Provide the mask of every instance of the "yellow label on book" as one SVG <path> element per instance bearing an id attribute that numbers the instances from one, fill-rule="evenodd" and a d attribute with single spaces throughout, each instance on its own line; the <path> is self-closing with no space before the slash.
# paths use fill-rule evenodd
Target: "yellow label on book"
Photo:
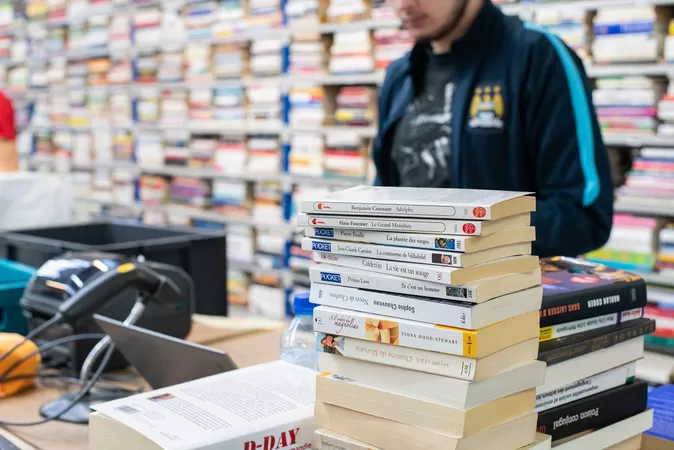
<path id="1" fill-rule="evenodd" d="M 540 329 L 539 341 L 542 342 L 548 341 L 552 339 L 553 333 L 553 328 L 554 327 L 550 326 L 548 327 L 544 327 Z"/>
<path id="2" fill-rule="evenodd" d="M 475 336 L 471 333 L 463 333 L 463 356 L 468 357 L 477 357 Z"/>

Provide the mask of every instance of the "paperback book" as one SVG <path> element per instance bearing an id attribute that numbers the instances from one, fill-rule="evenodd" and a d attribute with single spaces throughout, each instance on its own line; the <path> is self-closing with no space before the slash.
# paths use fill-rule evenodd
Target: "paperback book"
<path id="1" fill-rule="evenodd" d="M 447 285 L 435 282 L 414 279 L 380 273 L 361 270 L 351 267 L 326 264 L 309 266 L 310 279 L 312 283 L 335 285 L 378 291 L 474 303 L 482 303 L 494 298 L 520 291 L 540 285 L 540 270 L 488 278 L 463 285 Z"/>
<path id="2" fill-rule="evenodd" d="M 355 311 L 350 311 L 324 306 L 320 306 L 314 309 L 314 331 L 334 335 L 368 340 L 381 343 L 476 358 L 485 356 L 538 335 L 538 325 L 537 312 L 529 313 L 499 322 L 489 327 L 475 330 L 448 327 Z"/>
<path id="3" fill-rule="evenodd" d="M 535 227 L 529 226 L 499 231 L 487 236 L 460 236 L 444 234 L 427 234 L 396 232 L 372 231 L 335 228 L 317 228 L 309 227 L 305 228 L 305 236 L 312 238 L 356 242 L 422 249 L 428 249 L 452 252 L 469 253 L 477 252 L 501 246 L 535 241 Z"/>
<path id="4" fill-rule="evenodd" d="M 377 259 L 409 262 L 456 267 L 470 267 L 500 259 L 514 256 L 527 255 L 531 254 L 532 247 L 530 242 L 502 246 L 474 253 L 458 253 L 443 251 L 435 251 L 394 246 L 326 240 L 322 240 L 305 237 L 302 241 L 302 248 L 306 250 L 360 257 L 368 257 Z"/>
<path id="5" fill-rule="evenodd" d="M 461 236 L 485 236 L 504 230 L 519 229 L 530 226 L 531 218 L 529 213 L 522 214 L 493 221 L 467 220 L 417 219 L 404 217 L 393 219 L 389 217 L 375 216 L 359 217 L 344 215 L 319 215 L 308 213 L 300 213 L 297 218 L 298 226 L 316 228 L 317 237 L 334 238 L 337 229 L 367 230 L 412 233 L 443 234 Z"/>
<path id="6" fill-rule="evenodd" d="M 493 299 L 488 302 L 477 304 L 465 302 L 453 302 L 421 297 L 406 296 L 339 286 L 315 283 L 311 288 L 310 301 L 315 304 L 374 314 L 451 327 L 458 327 L 466 329 L 478 329 L 487 327 L 499 322 L 525 314 L 539 311 L 542 290 L 540 286 Z"/>
<path id="7" fill-rule="evenodd" d="M 535 211 L 536 207 L 536 199 L 528 193 L 503 191 L 454 189 L 357 186 L 339 191 L 325 197 L 313 201 L 307 200 L 301 202 L 301 212 L 328 215 L 343 214 L 363 216 L 424 217 L 488 220 L 494 220 Z"/>
<path id="8" fill-rule="evenodd" d="M 637 276 L 626 272 L 578 259 L 565 257 L 555 257 L 541 260 L 542 280 L 544 296 L 541 312 L 541 327 L 545 327 L 603 315 L 641 308 L 646 305 L 646 286 L 644 280 Z"/>

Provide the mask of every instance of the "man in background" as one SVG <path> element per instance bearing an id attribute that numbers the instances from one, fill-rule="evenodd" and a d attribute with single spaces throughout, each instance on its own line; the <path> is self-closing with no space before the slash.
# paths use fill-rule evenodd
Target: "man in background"
<path id="1" fill-rule="evenodd" d="M 537 197 L 537 209 L 532 220 L 538 232 L 533 251 L 540 256 L 577 256 L 602 246 L 608 239 L 612 225 L 613 205 L 612 183 L 607 154 L 591 99 L 591 87 L 579 58 L 558 38 L 523 22 L 519 18 L 506 16 L 488 0 L 388 0 L 417 43 L 410 53 L 390 65 L 380 91 L 378 135 L 374 141 L 373 154 L 379 185 L 396 186 L 532 191 Z"/>
<path id="2" fill-rule="evenodd" d="M 9 99 L 0 91 L 0 172 L 12 172 L 18 170 L 19 164 L 19 160 L 16 142 L 16 133 L 14 109 Z"/>

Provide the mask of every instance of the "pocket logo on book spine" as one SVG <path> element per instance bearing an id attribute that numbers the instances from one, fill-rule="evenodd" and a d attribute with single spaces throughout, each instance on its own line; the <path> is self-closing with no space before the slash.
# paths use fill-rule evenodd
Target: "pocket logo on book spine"
<path id="1" fill-rule="evenodd" d="M 330 228 L 315 228 L 314 232 L 317 237 L 335 238 L 334 237 L 334 229 Z"/>
<path id="2" fill-rule="evenodd" d="M 331 252 L 331 243 L 313 241 L 312 244 L 312 249 L 313 251 L 326 252 Z"/>
<path id="3" fill-rule="evenodd" d="M 341 283 L 341 274 L 333 273 L 322 272 L 320 273 L 321 279 L 321 281 L 325 282 L 334 283 Z"/>

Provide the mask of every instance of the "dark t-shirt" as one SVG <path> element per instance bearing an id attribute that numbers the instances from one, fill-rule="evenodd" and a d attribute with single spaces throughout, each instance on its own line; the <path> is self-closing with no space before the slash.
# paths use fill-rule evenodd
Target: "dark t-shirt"
<path id="1" fill-rule="evenodd" d="M 396 131 L 393 142 L 392 159 L 398 174 L 399 185 L 407 187 L 451 187 L 450 157 L 452 132 L 451 127 L 452 114 L 451 110 L 455 84 L 456 72 L 449 54 L 434 54 L 429 50 L 425 84 L 423 90 L 409 106 Z"/>

